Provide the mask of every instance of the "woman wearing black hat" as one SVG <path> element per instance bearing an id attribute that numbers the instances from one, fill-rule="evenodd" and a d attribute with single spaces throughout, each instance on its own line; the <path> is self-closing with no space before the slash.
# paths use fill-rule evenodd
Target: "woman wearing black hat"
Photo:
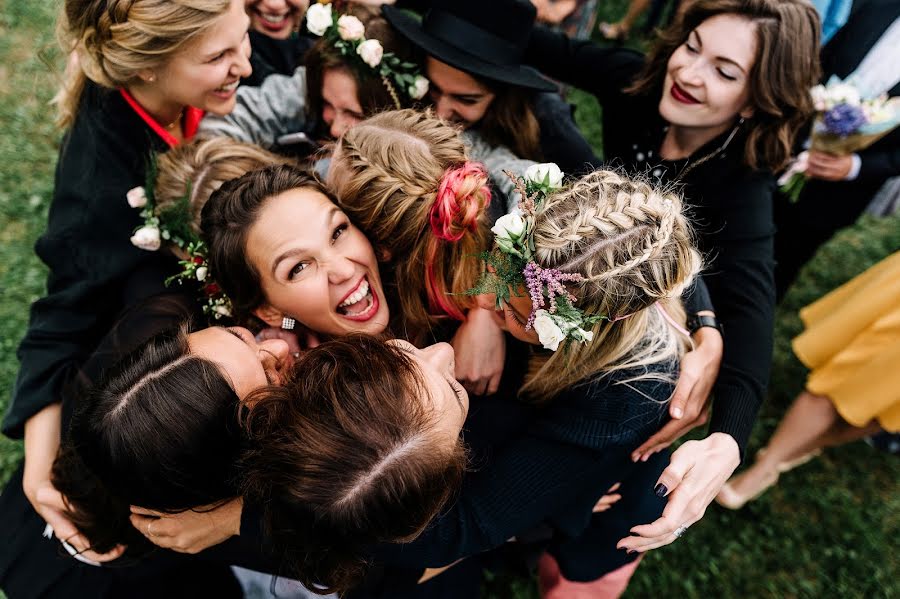
<path id="1" fill-rule="evenodd" d="M 564 172 L 576 173 L 598 165 L 599 161 L 575 125 L 569 106 L 558 97 L 556 84 L 524 64 L 524 57 L 536 12 L 531 3 L 514 0 L 493 0 L 489 2 L 474 0 L 436 0 L 420 22 L 394 7 L 387 5 L 382 8 L 385 19 L 415 46 L 425 52 L 424 69 L 430 83 L 429 94 L 440 117 L 477 130 L 489 144 L 506 146 L 522 159 L 555 161 Z"/>

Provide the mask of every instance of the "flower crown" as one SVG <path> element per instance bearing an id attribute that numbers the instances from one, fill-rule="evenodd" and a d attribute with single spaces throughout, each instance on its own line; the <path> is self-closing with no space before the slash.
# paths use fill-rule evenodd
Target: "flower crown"
<path id="1" fill-rule="evenodd" d="M 479 256 L 490 268 L 486 270 L 476 288 L 469 290 L 469 294 L 495 293 L 498 309 L 511 298 L 512 291 L 525 287 L 532 303 L 532 309 L 525 326 L 526 331 L 534 329 L 544 347 L 556 351 L 561 341 L 569 339 L 584 342 L 593 340 L 593 332 L 588 329 L 598 321 L 611 319 L 604 315 L 587 315 L 573 304 L 578 299 L 566 289 L 565 283 L 582 281 L 583 277 L 577 273 L 566 273 L 559 270 L 542 268 L 534 259 L 535 250 L 534 233 L 536 210 L 549 194 L 562 188 L 563 174 L 554 162 L 530 166 L 522 178 L 506 172 L 512 178 L 521 197 L 517 211 L 500 217 L 491 229 L 495 236 L 495 249 Z"/>
<path id="2" fill-rule="evenodd" d="M 184 195 L 171 205 L 159 209 L 155 202 L 154 187 L 157 171 L 155 155 L 151 155 L 145 186 L 135 187 L 127 192 L 126 199 L 130 207 L 141 210 L 140 216 L 145 224 L 136 228 L 130 240 L 133 245 L 146 251 L 156 251 L 160 249 L 163 240 L 173 244 L 187 254 L 187 259 L 179 261 L 182 271 L 164 280 L 167 286 L 175 282 L 181 284 L 185 281 L 195 281 L 200 284 L 203 295 L 203 312 L 209 317 L 215 319 L 232 316 L 231 301 L 212 278 L 207 259 L 205 245 L 193 230 L 190 223 L 190 208 L 191 186 L 189 185 Z"/>
<path id="3" fill-rule="evenodd" d="M 321 2 L 312 5 L 307 11 L 306 16 L 307 27 L 310 32 L 325 39 L 344 56 L 363 68 L 369 68 L 378 73 L 391 96 L 397 109 L 403 108 L 397 93 L 398 89 L 412 100 L 421 100 L 429 90 L 429 81 L 421 73 L 416 64 L 404 61 L 390 51 L 386 53 L 378 39 L 365 39 L 365 26 L 357 17 L 350 15 L 340 15 L 336 20 L 331 4 Z"/>

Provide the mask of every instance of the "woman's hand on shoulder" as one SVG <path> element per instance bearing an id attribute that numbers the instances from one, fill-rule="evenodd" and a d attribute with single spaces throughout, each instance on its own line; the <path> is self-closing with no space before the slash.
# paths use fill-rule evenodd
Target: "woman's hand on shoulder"
<path id="1" fill-rule="evenodd" d="M 656 495 L 665 496 L 668 502 L 662 516 L 652 523 L 631 528 L 632 535 L 620 540 L 616 548 L 632 551 L 643 552 L 669 544 L 686 532 L 688 528 L 702 518 L 708 506 L 740 463 L 740 452 L 736 441 L 728 434 L 717 432 L 701 440 L 687 441 L 673 454 L 669 465 L 662 473 L 655 488 Z"/>
<path id="2" fill-rule="evenodd" d="M 708 404 L 711 391 L 718 375 L 723 353 L 723 340 L 720 331 L 711 327 L 701 327 L 694 335 L 695 348 L 683 356 L 680 366 L 680 374 L 669 407 L 671 420 L 633 452 L 631 457 L 633 461 L 646 461 L 655 453 L 662 450 L 694 428 L 703 425 L 707 422 L 709 413 Z"/>
<path id="3" fill-rule="evenodd" d="M 240 534 L 240 528 L 243 503 L 239 497 L 221 505 L 215 506 L 203 506 L 173 514 L 132 506 L 130 519 L 133 526 L 151 542 L 160 547 L 183 553 L 194 554 L 221 543 L 232 537 Z"/>
<path id="4" fill-rule="evenodd" d="M 505 359 L 506 343 L 504 335 L 491 311 L 480 308 L 472 308 L 467 314 L 466 320 L 459 327 L 452 341 L 455 354 L 455 368 L 457 380 L 471 393 L 478 395 L 489 395 L 497 392 L 502 375 Z"/>

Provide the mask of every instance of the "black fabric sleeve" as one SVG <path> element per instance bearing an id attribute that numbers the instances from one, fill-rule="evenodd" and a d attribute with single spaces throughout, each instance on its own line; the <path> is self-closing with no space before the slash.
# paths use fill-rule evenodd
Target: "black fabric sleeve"
<path id="1" fill-rule="evenodd" d="M 881 183 L 888 178 L 900 175 L 900 128 L 897 128 L 869 148 L 858 153 L 861 161 L 859 173 L 857 179 L 862 182 L 872 181 Z"/>
<path id="2" fill-rule="evenodd" d="M 534 26 L 525 58 L 526 62 L 552 78 L 581 89 L 595 95 L 601 104 L 619 99 L 623 89 L 631 83 L 643 64 L 643 55 L 633 50 L 618 48 L 603 48 L 589 41 L 571 39 L 563 33 L 541 26 Z"/>
<path id="3" fill-rule="evenodd" d="M 687 314 L 696 314 L 702 311 L 716 311 L 710 296 L 708 287 L 705 282 L 702 275 L 697 275 L 694 281 L 685 292 L 683 296 L 683 302 Z"/>
<path id="4" fill-rule="evenodd" d="M 722 207 L 725 212 L 726 224 L 722 231 L 710 235 L 712 240 L 708 247 L 714 248 L 704 278 L 715 306 L 716 314 L 724 329 L 724 352 L 720 373 L 713 390 L 714 400 L 709 432 L 723 432 L 732 435 L 740 448 L 742 458 L 769 380 L 772 356 L 775 300 L 772 204 L 775 185 L 773 177 L 766 173 L 756 173 L 747 180 L 737 181 L 731 189 L 722 190 Z"/>

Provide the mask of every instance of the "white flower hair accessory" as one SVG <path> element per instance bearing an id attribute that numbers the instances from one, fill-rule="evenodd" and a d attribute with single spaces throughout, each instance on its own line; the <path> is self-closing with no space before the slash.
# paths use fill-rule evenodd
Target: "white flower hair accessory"
<path id="1" fill-rule="evenodd" d="M 576 283 L 582 280 L 582 275 L 541 267 L 535 260 L 534 230 L 536 210 L 552 192 L 563 188 L 564 175 L 555 163 L 535 164 L 527 170 L 524 177 L 517 177 L 511 173 L 506 173 L 515 183 L 521 198 L 518 207 L 519 213 L 512 213 L 499 217 L 491 229 L 495 236 L 495 249 L 479 256 L 490 268 L 485 270 L 478 285 L 467 292 L 472 296 L 490 292 L 496 295 L 498 308 L 510 299 L 512 290 L 525 289 L 532 302 L 532 310 L 524 327 L 526 331 L 534 329 L 544 348 L 555 351 L 566 341 L 590 342 L 593 338 L 592 326 L 601 320 L 614 321 L 605 315 L 588 315 L 574 305 L 578 299 L 567 290 L 565 283 Z"/>
<path id="2" fill-rule="evenodd" d="M 190 186 L 184 195 L 171 205 L 160 208 L 156 205 L 154 191 L 157 169 L 155 155 L 151 155 L 147 170 L 147 178 L 145 186 L 133 188 L 126 193 L 126 202 L 133 208 L 141 210 L 142 225 L 136 228 L 130 240 L 135 247 L 148 251 L 159 251 L 164 241 L 178 247 L 187 258 L 178 262 L 182 268 L 181 272 L 166 279 L 166 285 L 176 282 L 190 281 L 200 285 L 203 300 L 203 312 L 209 317 L 216 320 L 231 316 L 231 302 L 211 276 L 204 245 L 192 228 L 190 222 Z"/>
<path id="3" fill-rule="evenodd" d="M 385 52 L 381 43 L 376 39 L 365 39 L 365 25 L 354 15 L 341 15 L 335 18 L 331 3 L 320 3 L 311 6 L 307 11 L 306 16 L 307 27 L 310 32 L 325 39 L 343 56 L 361 68 L 374 70 L 380 77 L 385 87 L 391 96 L 397 109 L 403 108 L 398 93 L 403 94 L 412 100 L 421 100 L 429 90 L 429 81 L 423 75 L 416 64 L 402 60 L 392 52 Z"/>

